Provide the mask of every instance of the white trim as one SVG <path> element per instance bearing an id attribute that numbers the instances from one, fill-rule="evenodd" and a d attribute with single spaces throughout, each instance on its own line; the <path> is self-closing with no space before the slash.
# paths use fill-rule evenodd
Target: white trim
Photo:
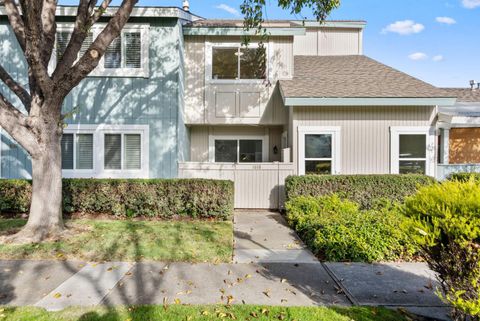
<path id="1" fill-rule="evenodd" d="M 399 174 L 399 164 L 400 160 L 399 151 L 399 135 L 415 135 L 422 134 L 426 135 L 426 158 L 413 158 L 401 159 L 404 160 L 425 160 L 426 164 L 425 174 L 431 176 L 435 176 L 435 168 L 436 164 L 435 155 L 435 127 L 425 126 L 392 126 L 390 129 L 390 170 L 391 174 Z"/>
<path id="2" fill-rule="evenodd" d="M 213 68 L 212 64 L 213 60 L 213 48 L 245 48 L 241 42 L 213 42 L 205 41 L 205 79 L 206 83 L 211 84 L 263 84 L 271 78 L 270 73 L 272 69 L 270 66 L 271 57 L 270 46 L 268 42 L 264 44 L 266 52 L 266 71 L 267 79 L 213 79 L 212 76 Z M 247 48 L 253 48 L 255 49 L 259 47 L 259 43 L 250 43 Z"/>
<path id="3" fill-rule="evenodd" d="M 209 135 L 209 163 L 215 163 L 215 140 L 237 140 L 237 162 L 235 163 L 239 163 L 239 140 L 262 140 L 262 162 L 268 162 L 269 156 L 268 138 L 268 134 L 263 135 L 265 136 L 253 135 Z M 242 164 L 246 164 L 248 163 L 240 163 Z"/>
<path id="4" fill-rule="evenodd" d="M 126 68 L 124 67 L 112 69 L 104 69 L 104 56 L 100 59 L 98 66 L 87 76 L 92 77 L 121 77 L 144 78 L 148 78 L 150 75 L 149 60 L 150 34 L 150 24 L 144 23 L 136 23 L 134 24 L 128 24 L 123 28 L 121 33 L 122 63 L 125 61 L 123 38 L 124 33 L 139 31 L 141 36 L 141 68 Z M 55 40 L 55 48 L 52 53 L 48 68 L 50 75 L 54 71 L 57 63 L 56 44 Z M 100 23 L 91 28 L 93 42 L 104 28 L 105 28 L 106 24 Z M 73 31 L 73 23 L 59 23 L 57 27 L 57 32 Z"/>
<path id="5" fill-rule="evenodd" d="M 341 126 L 297 126 L 298 136 L 298 171 L 299 175 L 305 175 L 305 135 L 310 134 L 321 134 L 332 135 L 332 159 L 328 158 L 332 163 L 332 174 L 341 174 Z M 324 160 L 322 159 L 314 159 L 317 160 Z"/>
<path id="6" fill-rule="evenodd" d="M 64 133 L 71 133 L 76 134 L 89 133 L 93 134 L 94 154 L 94 159 L 93 170 L 62 170 L 63 177 L 68 178 L 149 178 L 149 125 L 106 125 L 108 124 L 94 125 L 72 124 L 64 128 Z M 124 148 L 123 147 L 125 134 L 141 134 L 141 168 L 138 170 L 108 170 L 104 168 L 104 134 L 122 134 L 121 147 L 121 160 L 123 169 Z M 74 157 L 74 166 L 76 161 Z"/>

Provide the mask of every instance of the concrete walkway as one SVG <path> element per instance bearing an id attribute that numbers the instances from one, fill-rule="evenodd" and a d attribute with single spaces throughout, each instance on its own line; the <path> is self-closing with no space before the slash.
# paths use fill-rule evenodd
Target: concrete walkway
<path id="1" fill-rule="evenodd" d="M 310 252 L 298 237 L 287 225 L 284 218 L 277 212 L 259 211 L 236 211 L 234 218 L 234 235 L 235 239 L 234 252 L 234 263 L 264 263 L 268 262 L 289 263 L 319 263 L 315 256 Z"/>

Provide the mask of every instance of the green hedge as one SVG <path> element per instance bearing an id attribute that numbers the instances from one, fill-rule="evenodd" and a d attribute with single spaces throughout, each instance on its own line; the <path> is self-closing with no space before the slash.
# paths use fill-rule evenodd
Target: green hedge
<path id="1" fill-rule="evenodd" d="M 348 199 L 360 204 L 361 208 L 368 209 L 375 207 L 380 202 L 387 200 L 393 202 L 403 202 L 406 197 L 415 193 L 419 186 L 432 184 L 435 180 L 429 176 L 421 175 L 307 175 L 305 176 L 289 176 L 286 180 L 286 191 L 287 201 L 299 196 L 323 196 L 335 194 L 342 198 Z"/>
<path id="2" fill-rule="evenodd" d="M 140 216 L 166 219 L 179 216 L 181 217 L 227 219 L 231 217 L 233 210 L 234 185 L 231 181 L 196 179 L 162 179 L 140 180 L 94 179 L 63 179 L 63 207 L 65 213 L 109 214 L 119 217 L 136 217 Z M 26 180 L 9 180 L 1 179 L 0 184 L 0 212 L 19 213 L 28 212 L 31 192 L 31 182 Z"/>
<path id="3" fill-rule="evenodd" d="M 407 218 L 401 214 L 398 208 L 392 205 L 374 210 L 361 210 L 359 204 L 348 200 L 342 200 L 336 195 L 320 197 L 297 197 L 287 202 L 286 206 L 287 212 L 287 221 L 312 251 L 323 260 L 332 261 L 341 261 L 368 262 L 388 261 L 401 259 L 406 260 L 411 259 L 417 249 L 406 231 L 409 226 Z"/>
<path id="4" fill-rule="evenodd" d="M 448 178 L 450 180 L 456 180 L 461 182 L 465 182 L 471 179 L 472 178 L 475 180 L 480 181 L 480 173 L 471 173 L 464 172 L 460 173 L 455 173 L 451 174 Z"/>

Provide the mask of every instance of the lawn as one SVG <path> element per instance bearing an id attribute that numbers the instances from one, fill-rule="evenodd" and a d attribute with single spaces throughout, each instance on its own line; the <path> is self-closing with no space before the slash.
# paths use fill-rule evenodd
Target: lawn
<path id="1" fill-rule="evenodd" d="M 118 321 L 147 321 L 151 320 L 160 321 L 187 321 L 234 320 L 268 321 L 266 320 L 305 321 L 406 321 L 412 319 L 394 311 L 382 308 L 364 307 L 342 308 L 335 307 L 331 308 L 321 307 L 267 307 L 240 305 L 228 306 L 191 306 L 174 305 L 166 307 L 155 306 L 104 308 L 72 308 L 58 312 L 47 312 L 41 309 L 33 308 L 4 308 L 0 308 L 0 320 L 19 321 Z"/>
<path id="2" fill-rule="evenodd" d="M 66 239 L 59 241 L 25 245 L 10 245 L 0 244 L 0 259 L 72 259 L 92 261 L 167 261 L 198 262 L 230 262 L 233 254 L 233 228 L 231 222 L 179 221 L 160 222 L 156 221 L 70 220 L 65 223 L 75 233 Z M 0 235 L 8 233 L 23 226 L 27 221 L 18 219 L 0 219 Z"/>

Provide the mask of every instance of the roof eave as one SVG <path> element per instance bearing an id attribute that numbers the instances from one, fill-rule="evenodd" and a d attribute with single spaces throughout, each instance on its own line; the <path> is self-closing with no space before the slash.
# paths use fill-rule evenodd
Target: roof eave
<path id="1" fill-rule="evenodd" d="M 455 106 L 456 98 L 445 97 L 431 98 L 392 98 L 390 97 L 386 98 L 382 97 L 364 98 L 331 98 L 309 97 L 285 97 L 284 95 L 283 99 L 285 106 L 436 106 L 440 105 L 445 106 Z"/>
<path id="2" fill-rule="evenodd" d="M 184 35 L 193 36 L 261 36 L 257 29 L 252 29 L 247 31 L 242 27 L 193 27 L 185 26 L 183 29 Z M 306 28 L 296 28 L 298 27 L 290 28 L 285 27 L 279 28 L 266 28 L 266 33 L 271 36 L 287 36 L 306 35 Z"/>
<path id="3" fill-rule="evenodd" d="M 336 28 L 359 29 L 363 29 L 366 27 L 367 23 L 363 21 L 326 21 L 322 22 L 316 21 L 306 21 L 302 22 L 296 21 L 292 21 L 292 24 L 298 24 L 305 27 L 312 28 Z"/>

